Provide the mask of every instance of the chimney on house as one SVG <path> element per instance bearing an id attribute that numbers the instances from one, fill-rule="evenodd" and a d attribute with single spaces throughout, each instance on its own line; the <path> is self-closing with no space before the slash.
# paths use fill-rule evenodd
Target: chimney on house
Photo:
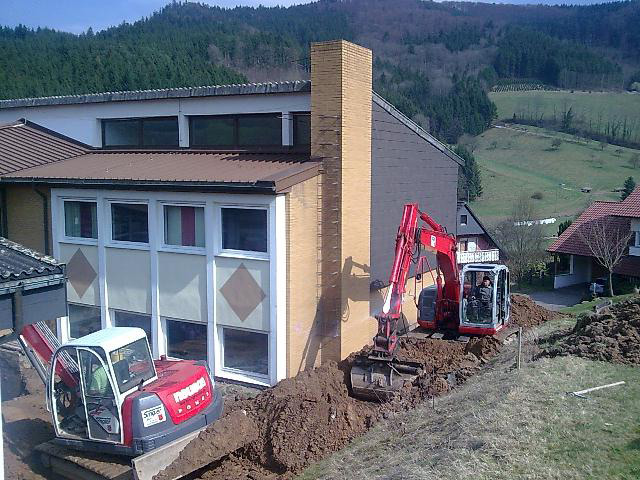
<path id="1" fill-rule="evenodd" d="M 315 43 L 311 45 L 311 156 L 323 160 L 321 236 L 321 283 L 320 328 L 324 341 L 323 351 L 341 359 L 370 342 L 376 330 L 376 323 L 370 316 L 370 284 L 369 269 L 370 263 L 372 81 L 372 51 L 344 40 Z"/>

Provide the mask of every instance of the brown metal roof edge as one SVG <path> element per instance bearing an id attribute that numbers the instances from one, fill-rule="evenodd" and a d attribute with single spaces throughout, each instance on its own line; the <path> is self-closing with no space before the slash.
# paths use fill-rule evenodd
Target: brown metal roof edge
<path id="1" fill-rule="evenodd" d="M 281 178 L 275 180 L 275 189 L 276 193 L 285 193 L 293 186 L 303 182 L 320 174 L 322 165 L 322 163 L 320 162 L 309 161 L 304 163 L 307 167 L 300 171 L 300 166 L 293 167 L 279 175 Z M 286 174 L 291 171 L 294 171 L 289 174 Z"/>

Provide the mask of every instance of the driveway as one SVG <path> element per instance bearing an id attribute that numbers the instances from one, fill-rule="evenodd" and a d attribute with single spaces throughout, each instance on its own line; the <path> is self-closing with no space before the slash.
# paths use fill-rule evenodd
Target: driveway
<path id="1" fill-rule="evenodd" d="M 531 292 L 529 295 L 536 303 L 552 311 L 558 311 L 565 307 L 571 306 L 575 305 L 581 301 L 586 288 L 584 285 L 576 285 L 548 291 Z"/>

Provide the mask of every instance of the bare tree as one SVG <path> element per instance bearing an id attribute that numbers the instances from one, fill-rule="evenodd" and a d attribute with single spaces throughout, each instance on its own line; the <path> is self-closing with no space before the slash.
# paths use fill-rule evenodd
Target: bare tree
<path id="1" fill-rule="evenodd" d="M 626 229 L 624 223 L 613 217 L 605 217 L 584 224 L 579 227 L 578 232 L 582 240 L 599 263 L 608 271 L 610 296 L 614 295 L 612 280 L 613 271 L 618 264 L 627 253 L 628 247 L 633 233 L 627 224 Z"/>
<path id="2" fill-rule="evenodd" d="M 532 201 L 524 194 L 515 201 L 509 218 L 499 223 L 495 229 L 495 236 L 508 258 L 507 263 L 515 279 L 520 284 L 532 266 L 544 258 L 542 225 L 535 222 L 537 215 L 536 209 Z"/>

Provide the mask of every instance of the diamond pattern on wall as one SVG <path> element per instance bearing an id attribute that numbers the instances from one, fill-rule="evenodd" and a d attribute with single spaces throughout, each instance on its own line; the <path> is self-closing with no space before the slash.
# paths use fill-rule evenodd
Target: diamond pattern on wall
<path id="1" fill-rule="evenodd" d="M 257 308 L 267 295 L 264 292 L 245 266 L 241 263 L 239 267 L 233 273 L 219 290 L 233 311 L 241 321 L 245 321 L 250 314 Z"/>
<path id="2" fill-rule="evenodd" d="M 79 296 L 82 297 L 93 282 L 97 276 L 97 272 L 96 272 L 80 249 L 78 249 L 67 263 L 67 274 L 69 283 L 71 284 Z"/>

